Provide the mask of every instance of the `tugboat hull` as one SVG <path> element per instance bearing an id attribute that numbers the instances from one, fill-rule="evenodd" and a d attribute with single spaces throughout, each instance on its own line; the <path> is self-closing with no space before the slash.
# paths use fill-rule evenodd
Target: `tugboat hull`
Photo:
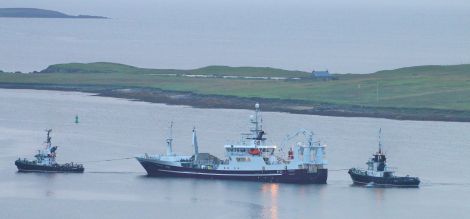
<path id="1" fill-rule="evenodd" d="M 327 169 L 319 169 L 315 172 L 310 173 L 306 169 L 284 170 L 249 171 L 232 171 L 228 170 L 200 169 L 168 165 L 155 162 L 140 158 L 137 158 L 140 163 L 148 173 L 148 176 L 159 177 L 182 177 L 197 178 L 214 179 L 237 180 L 268 182 L 293 183 L 304 184 L 326 184 L 328 175 Z"/>
<path id="2" fill-rule="evenodd" d="M 66 172 L 77 173 L 81 173 L 85 172 L 83 166 L 73 165 L 60 165 L 58 164 L 49 166 L 43 165 L 39 165 L 29 161 L 27 161 L 18 160 L 14 162 L 17 167 L 19 172 Z"/>
<path id="3" fill-rule="evenodd" d="M 362 185 L 366 185 L 372 183 L 375 185 L 380 186 L 402 187 L 418 187 L 420 183 L 420 180 L 416 177 L 399 177 L 395 176 L 391 177 L 381 177 L 371 176 L 355 173 L 357 172 L 352 169 L 351 168 L 348 172 L 352 179 L 354 184 Z"/>

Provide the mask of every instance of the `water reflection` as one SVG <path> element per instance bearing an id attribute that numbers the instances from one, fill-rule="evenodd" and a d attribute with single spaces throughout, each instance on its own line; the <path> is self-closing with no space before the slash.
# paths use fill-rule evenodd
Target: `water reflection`
<path id="1" fill-rule="evenodd" d="M 303 185 L 196 179 L 147 177 L 143 169 L 136 161 L 100 163 L 89 167 L 96 173 L 74 174 L 51 174 L 17 173 L 13 162 L 18 155 L 31 153 L 30 148 L 36 141 L 27 142 L 14 141 L 0 158 L 1 167 L 0 218 L 9 218 L 13 215 L 20 215 L 25 218 L 32 218 L 52 205 L 56 213 L 48 218 L 59 218 L 79 211 L 82 218 L 104 215 L 108 218 L 133 218 L 137 214 L 142 218 L 153 218 L 157 215 L 162 218 L 366 218 L 376 218 L 399 213 L 406 215 L 430 218 L 463 218 L 468 214 L 469 176 L 461 172 L 469 172 L 470 163 L 468 157 L 470 150 L 456 147 L 468 142 L 469 123 L 412 122 L 356 118 L 337 118 L 275 113 L 266 113 L 270 127 L 285 127 L 291 131 L 300 126 L 313 129 L 332 146 L 329 151 L 329 157 L 336 168 L 353 166 L 363 161 L 363 155 L 370 153 L 370 148 L 358 145 L 372 145 L 376 138 L 369 134 L 374 132 L 378 123 L 397 135 L 387 138 L 393 141 L 408 133 L 413 137 L 390 143 L 390 150 L 395 162 L 408 171 L 427 179 L 428 183 L 422 189 L 384 188 L 373 188 L 350 186 L 352 180 L 343 172 L 332 172 L 327 185 Z M 102 157 L 117 157 L 146 151 L 159 153 L 165 150 L 154 142 L 162 142 L 167 132 L 155 130 L 155 124 L 147 118 L 152 114 L 164 115 L 158 122 L 164 123 L 173 118 L 179 119 L 180 127 L 191 127 L 195 124 L 201 124 L 202 136 L 219 136 L 200 143 L 206 151 L 217 152 L 225 142 L 224 136 L 236 136 L 246 120 L 233 120 L 247 115 L 245 110 L 205 110 L 153 104 L 144 104 L 112 99 L 77 95 L 63 97 L 60 92 L 26 91 L 0 91 L 4 103 L 9 103 L 8 107 L 0 107 L 0 120 L 20 120 L 26 115 L 33 122 L 2 122 L 1 127 L 12 139 L 31 139 L 38 130 L 52 126 L 63 132 L 56 142 L 71 146 L 62 148 L 61 160 L 98 160 Z M 74 127 L 75 134 L 68 134 L 71 128 L 60 124 L 71 119 L 67 114 L 75 114 L 77 110 L 89 113 L 86 118 L 95 123 L 86 126 L 82 125 Z M 273 128 L 270 136 L 284 137 L 284 130 Z M 416 154 L 429 158 L 417 163 L 411 157 Z M 61 112 L 50 117 L 50 106 L 55 106 Z M 191 145 L 190 139 L 181 138 L 181 145 Z M 119 138 L 120 144 L 102 144 Z M 436 165 L 435 161 L 442 157 L 453 158 L 441 160 L 442 165 Z M 181 147 L 182 153 L 191 153 L 191 148 Z M 214 133 L 214 124 L 225 124 Z M 175 135 L 187 136 L 184 129 Z M 456 163 L 460 164 L 455 168 L 445 168 Z M 357 147 L 350 147 L 353 138 Z M 121 115 L 119 119 L 108 115 Z M 431 183 L 429 182 L 444 182 L 448 184 Z M 125 139 L 119 133 L 126 133 Z M 17 208 L 25 205 L 29 208 Z"/>
<path id="2" fill-rule="evenodd" d="M 265 194 L 269 195 L 269 207 L 263 209 L 263 215 L 266 216 L 270 216 L 267 218 L 276 219 L 278 218 L 278 198 L 279 188 L 279 184 L 273 183 L 265 183 L 267 184 L 262 184 L 261 190 L 263 194 Z"/>
<path id="3" fill-rule="evenodd" d="M 57 176 L 57 174 L 55 173 L 36 173 L 39 174 L 42 176 L 44 176 L 47 187 L 45 189 L 45 193 L 46 197 L 51 198 L 55 196 L 55 191 L 53 190 L 55 187 L 55 183 Z"/>
<path id="4" fill-rule="evenodd" d="M 55 196 L 55 192 L 51 190 L 47 189 L 45 195 L 48 197 L 54 197 Z"/>
<path id="5" fill-rule="evenodd" d="M 350 187 L 353 188 L 358 188 L 356 189 L 364 190 L 364 192 L 370 193 L 373 197 L 374 198 L 370 200 L 375 200 L 375 202 L 379 207 L 385 199 L 385 190 L 388 189 L 395 189 L 393 188 L 382 187 L 378 186 L 364 185 L 350 184 Z"/>
<path id="6" fill-rule="evenodd" d="M 384 199 L 385 189 L 383 188 L 378 188 L 374 189 L 374 191 L 376 203 L 379 207 L 382 203 Z"/>

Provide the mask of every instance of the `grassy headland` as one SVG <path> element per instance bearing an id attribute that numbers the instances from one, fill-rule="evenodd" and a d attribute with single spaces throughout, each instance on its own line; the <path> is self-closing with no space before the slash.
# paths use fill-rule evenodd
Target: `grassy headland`
<path id="1" fill-rule="evenodd" d="M 249 108 L 254 101 L 261 101 L 265 109 L 298 113 L 349 116 L 381 117 L 399 119 L 470 121 L 470 65 L 432 66 L 421 66 L 382 71 L 370 74 L 335 74 L 336 80 L 325 81 L 312 79 L 311 74 L 307 72 L 286 70 L 271 68 L 212 66 L 189 70 L 163 69 L 147 69 L 112 63 L 72 63 L 53 65 L 40 72 L 27 74 L 0 73 L 0 87 L 73 90 L 96 92 L 108 96 L 121 97 L 174 104 L 185 104 L 202 107 Z"/>
<path id="2" fill-rule="evenodd" d="M 74 16 L 65 14 L 57 11 L 49 10 L 34 8 L 0 8 L 0 17 L 19 18 L 76 18 L 97 19 L 107 19 L 106 17 L 98 16 L 82 15 Z"/>

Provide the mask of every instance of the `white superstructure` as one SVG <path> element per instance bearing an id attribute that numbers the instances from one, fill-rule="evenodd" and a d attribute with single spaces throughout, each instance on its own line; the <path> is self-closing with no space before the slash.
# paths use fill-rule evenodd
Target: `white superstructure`
<path id="1" fill-rule="evenodd" d="M 44 165 L 49 166 L 57 164 L 55 160 L 56 154 L 57 146 L 52 146 L 50 133 L 52 132 L 52 129 L 48 129 L 46 130 L 47 134 L 47 137 L 45 143 L 44 141 L 45 147 L 46 148 L 38 150 L 38 153 L 35 155 L 37 164 L 40 165 Z"/>
<path id="2" fill-rule="evenodd" d="M 315 142 L 313 132 L 302 129 L 292 135 L 286 136 L 286 141 L 303 134 L 307 142 L 294 144 L 288 151 L 288 156 L 284 157 L 278 155 L 279 150 L 276 145 L 267 144 L 263 127 L 259 103 L 255 104 L 255 114 L 250 117 L 251 128 L 249 134 L 242 134 L 242 138 L 238 143 L 224 145 L 225 154 L 225 158 L 221 160 L 207 153 L 199 153 L 199 147 L 197 141 L 196 130 L 193 128 L 193 141 L 194 155 L 188 156 L 181 156 L 173 153 L 171 131 L 170 136 L 167 140 L 167 151 L 166 155 L 157 155 L 151 156 L 147 154 L 139 158 L 148 161 L 170 166 L 227 171 L 261 171 L 276 170 L 280 171 L 300 169 L 306 169 L 310 172 L 315 172 L 319 169 L 324 169 L 327 162 L 324 158 L 325 154 L 325 145 L 321 145 L 319 142 Z"/>

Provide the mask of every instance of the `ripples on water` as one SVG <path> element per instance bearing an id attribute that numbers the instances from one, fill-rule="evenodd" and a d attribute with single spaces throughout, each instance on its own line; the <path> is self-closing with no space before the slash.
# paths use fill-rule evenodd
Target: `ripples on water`
<path id="1" fill-rule="evenodd" d="M 143 169 L 134 159 L 123 159 L 144 153 L 163 153 L 165 149 L 164 142 L 168 132 L 167 128 L 170 121 L 174 121 L 174 150 L 180 153 L 192 154 L 191 141 L 192 126 L 197 126 L 200 151 L 223 156 L 223 144 L 239 138 L 239 133 L 247 130 L 250 110 L 197 109 L 181 106 L 171 106 L 92 96 L 80 93 L 24 90 L 0 90 L 0 143 L 2 151 L 0 159 L 0 218 L 97 218 L 232 218 L 414 218 L 418 217 L 435 218 L 464 218 L 469 212 L 468 203 L 470 195 L 470 156 L 469 139 L 470 127 L 469 123 L 401 121 L 365 118 L 342 118 L 267 112 L 263 113 L 267 137 L 275 143 L 281 142 L 285 135 L 300 128 L 312 129 L 320 140 L 328 145 L 327 156 L 331 170 L 327 185 L 299 185 L 230 181 L 146 177 Z M 341 169 L 357 166 L 363 167 L 369 156 L 377 149 L 377 133 L 380 126 L 383 131 L 383 141 L 391 165 L 398 167 L 399 173 L 420 176 L 423 185 L 418 189 L 372 188 L 352 186 L 347 172 Z M 107 162 L 88 162 L 85 174 L 59 174 L 17 173 L 13 162 L 19 156 L 32 157 L 43 140 L 45 128 L 53 128 L 53 143 L 59 145 L 58 162 L 121 159 Z M 76 113 L 80 118 L 81 124 L 73 124 Z"/>
<path id="2" fill-rule="evenodd" d="M 109 61 L 135 65 L 142 67 L 187 69 L 213 65 L 249 66 L 266 66 L 309 71 L 313 69 L 328 69 L 333 72 L 348 73 L 364 73 L 409 66 L 436 64 L 466 64 L 470 58 L 470 3 L 465 0 L 454 0 L 450 3 L 444 0 L 396 1 L 357 0 L 312 1 L 306 0 L 277 1 L 265 0 L 243 0 L 231 1 L 209 0 L 188 1 L 168 0 L 117 1 L 111 0 L 75 1 L 45 0 L 39 1 L 17 0 L 0 2 L 0 7 L 35 7 L 58 10 L 71 14 L 94 14 L 112 17 L 108 20 L 82 19 L 24 19 L 0 18 L 0 53 L 5 54 L 0 59 L 0 69 L 8 71 L 38 71 L 56 63 Z"/>

